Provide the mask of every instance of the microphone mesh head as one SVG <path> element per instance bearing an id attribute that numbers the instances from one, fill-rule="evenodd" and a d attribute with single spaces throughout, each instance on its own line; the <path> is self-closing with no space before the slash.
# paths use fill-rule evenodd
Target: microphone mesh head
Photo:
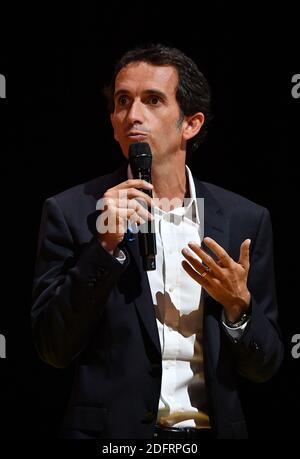
<path id="1" fill-rule="evenodd" d="M 151 169 L 152 159 L 152 155 L 150 147 L 148 143 L 144 142 L 136 142 L 129 145 L 129 162 L 132 169 L 136 170 L 147 169 L 145 170 Z"/>

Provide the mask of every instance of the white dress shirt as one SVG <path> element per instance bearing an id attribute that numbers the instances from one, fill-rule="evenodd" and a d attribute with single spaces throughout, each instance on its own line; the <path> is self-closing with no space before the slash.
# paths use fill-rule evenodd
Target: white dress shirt
<path id="1" fill-rule="evenodd" d="M 189 169 L 186 165 L 186 170 L 190 193 L 190 198 L 185 200 L 184 206 L 165 212 L 154 205 L 156 244 L 157 244 L 156 271 L 147 271 L 156 317 L 162 353 L 162 363 L 163 367 L 161 393 L 159 403 L 158 420 L 161 424 L 188 427 L 198 426 L 205 427 L 209 426 L 209 419 L 206 412 L 203 367 L 202 336 L 202 319 L 203 309 L 201 299 L 202 287 L 186 273 L 182 266 L 183 256 L 180 251 L 191 241 L 201 244 L 199 215 L 193 179 Z"/>

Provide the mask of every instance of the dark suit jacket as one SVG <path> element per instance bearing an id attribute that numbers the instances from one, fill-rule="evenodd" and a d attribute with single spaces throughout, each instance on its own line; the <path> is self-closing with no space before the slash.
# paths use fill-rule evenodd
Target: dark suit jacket
<path id="1" fill-rule="evenodd" d="M 46 200 L 41 221 L 33 296 L 32 321 L 34 342 L 41 358 L 52 366 L 62 368 L 74 363 L 76 367 L 74 385 L 62 427 L 62 435 L 73 438 L 152 438 L 159 400 L 162 370 L 160 344 L 148 278 L 142 267 L 137 238 L 130 242 L 125 238 L 121 245 L 128 259 L 123 266 L 102 248 L 96 237 L 95 223 L 97 218 L 96 203 L 106 190 L 126 179 L 127 163 L 114 172 L 73 188 Z M 236 342 L 226 334 L 221 323 L 222 306 L 206 294 L 204 307 L 203 338 L 206 388 L 210 404 L 211 423 L 217 438 L 239 438 L 248 435 L 237 390 L 238 373 L 256 383 L 268 380 L 278 368 L 282 359 L 283 349 L 277 324 L 277 308 L 274 281 L 272 247 L 272 232 L 268 210 L 240 196 L 208 183 L 200 182 L 194 177 L 197 196 L 205 199 L 205 235 L 214 238 L 236 261 L 239 257 L 240 244 L 248 237 L 252 240 L 248 286 L 252 296 L 252 318 L 241 340 Z"/>

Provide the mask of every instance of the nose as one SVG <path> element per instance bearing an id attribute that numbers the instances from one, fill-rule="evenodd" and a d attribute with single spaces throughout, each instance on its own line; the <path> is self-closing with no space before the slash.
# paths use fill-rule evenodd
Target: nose
<path id="1" fill-rule="evenodd" d="M 142 124 L 144 120 L 143 108 L 142 105 L 141 101 L 137 100 L 135 100 L 131 105 L 127 115 L 128 121 L 131 124 L 136 124 L 134 123 Z"/>

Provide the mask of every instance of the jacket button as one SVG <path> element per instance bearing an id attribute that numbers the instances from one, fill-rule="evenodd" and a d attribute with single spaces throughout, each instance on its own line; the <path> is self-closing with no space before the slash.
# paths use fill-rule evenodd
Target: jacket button
<path id="1" fill-rule="evenodd" d="M 259 346 L 255 341 L 251 341 L 250 345 L 252 349 L 252 350 L 257 351 L 259 350 Z"/>
<path id="2" fill-rule="evenodd" d="M 100 279 L 104 277 L 107 272 L 104 267 L 98 267 L 96 271 L 96 275 L 97 279 Z"/>

